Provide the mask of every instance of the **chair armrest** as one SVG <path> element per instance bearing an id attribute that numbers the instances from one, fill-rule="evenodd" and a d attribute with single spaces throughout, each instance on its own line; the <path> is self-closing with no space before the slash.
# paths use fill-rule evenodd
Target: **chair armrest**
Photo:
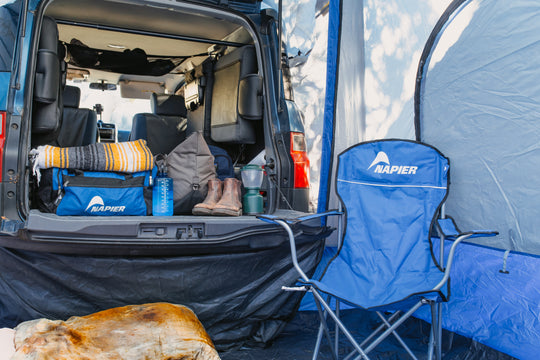
<path id="1" fill-rule="evenodd" d="M 309 282 L 309 278 L 301 268 L 297 259 L 296 246 L 294 235 L 292 231 L 291 226 L 300 222 L 317 218 L 334 215 L 342 215 L 343 213 L 339 211 L 335 210 L 331 210 L 323 213 L 312 214 L 305 216 L 297 218 L 282 218 L 272 215 L 259 215 L 257 216 L 260 220 L 279 225 L 284 228 L 288 235 L 292 260 L 294 268 L 295 268 L 303 281 Z"/>
<path id="2" fill-rule="evenodd" d="M 498 232 L 493 230 L 479 230 L 463 232 L 459 231 L 454 221 L 451 217 L 445 217 L 447 218 L 437 220 L 437 224 L 439 231 L 443 234 L 445 239 L 454 240 L 454 242 L 451 247 L 446 262 L 446 267 L 444 270 L 444 275 L 442 279 L 433 290 L 439 290 L 447 282 L 450 275 L 450 272 L 452 265 L 456 247 L 460 243 L 464 240 L 471 238 L 482 237 L 489 237 L 498 235 Z"/>
<path id="3" fill-rule="evenodd" d="M 449 217 L 445 217 L 447 218 L 437 220 L 437 226 L 439 231 L 443 234 L 445 238 L 450 240 L 454 240 L 464 235 L 471 235 L 466 238 L 489 237 L 498 235 L 498 232 L 493 230 L 476 230 L 463 232 L 458 229 L 453 218 Z"/>

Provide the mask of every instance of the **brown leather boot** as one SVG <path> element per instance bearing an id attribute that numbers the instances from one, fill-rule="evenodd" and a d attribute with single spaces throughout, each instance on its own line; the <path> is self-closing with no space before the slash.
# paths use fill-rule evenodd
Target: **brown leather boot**
<path id="1" fill-rule="evenodd" d="M 205 199 L 202 203 L 196 204 L 192 210 L 193 215 L 211 215 L 213 209 L 221 198 L 222 196 L 222 180 L 215 178 L 217 179 L 210 179 L 208 182 L 208 191 L 207 195 Z"/>
<path id="2" fill-rule="evenodd" d="M 212 211 L 212 215 L 227 216 L 240 216 L 242 213 L 241 190 L 241 181 L 235 178 L 226 178 L 223 182 L 223 194 L 220 200 L 215 206 Z"/>

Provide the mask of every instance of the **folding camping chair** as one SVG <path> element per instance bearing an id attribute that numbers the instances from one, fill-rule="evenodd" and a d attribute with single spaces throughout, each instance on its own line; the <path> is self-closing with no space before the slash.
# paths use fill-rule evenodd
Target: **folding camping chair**
<path id="1" fill-rule="evenodd" d="M 412 358 L 416 357 L 395 330 L 422 305 L 431 305 L 432 321 L 428 357 L 441 359 L 442 309 L 441 302 L 448 301 L 448 280 L 455 248 L 462 241 L 470 237 L 496 235 L 496 232 L 458 232 L 451 218 L 445 218 L 443 202 L 447 197 L 449 162 L 438 150 L 425 144 L 404 140 L 381 140 L 358 144 L 340 153 L 337 171 L 336 187 L 344 212 L 334 211 L 312 215 L 297 219 L 286 219 L 263 215 L 261 219 L 281 225 L 289 235 L 293 264 L 300 275 L 299 287 L 294 288 L 312 292 L 318 306 L 321 323 L 313 357 L 317 359 L 323 335 L 328 339 L 334 359 L 338 358 L 338 335 L 340 330 L 355 348 L 346 358 L 360 358 L 369 359 L 367 354 L 387 337 L 392 334 Z M 344 219 L 346 227 L 339 245 L 338 253 L 327 266 L 322 279 L 310 279 L 300 267 L 296 258 L 295 241 L 290 225 L 311 219 L 330 215 L 337 215 Z M 364 342 L 358 343 L 339 319 L 339 302 L 377 312 L 383 322 Z M 440 253 L 437 257 L 432 251 L 431 235 L 434 227 L 438 230 L 441 241 Z M 443 243 L 445 239 L 455 240 L 449 251 L 445 269 Z M 329 315 L 336 323 L 335 337 L 332 341 L 326 319 Z M 330 299 L 336 300 L 336 312 L 332 311 Z M 388 319 L 384 313 L 391 313 Z"/>

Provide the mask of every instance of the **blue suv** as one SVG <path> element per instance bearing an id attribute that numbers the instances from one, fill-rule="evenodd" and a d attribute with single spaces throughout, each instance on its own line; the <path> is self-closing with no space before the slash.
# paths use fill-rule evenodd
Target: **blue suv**
<path id="1" fill-rule="evenodd" d="M 258 158 L 265 170 L 262 192 L 265 213 L 298 211 L 307 212 L 309 200 L 309 167 L 301 115 L 283 86 L 276 11 L 270 9 L 260 10 L 260 1 L 130 1 L 84 0 L 18 1 L 3 7 L 1 42 L 4 48 L 0 65 L 0 113 L 2 124 L 0 138 L 2 223 L 0 245 L 17 246 L 46 251 L 89 253 L 101 254 L 110 239 L 116 253 L 124 253 L 115 229 L 117 224 L 125 230 L 123 239 L 131 243 L 129 253 L 140 246 L 153 253 L 152 246 L 165 239 L 164 253 L 187 250 L 175 242 L 179 227 L 196 226 L 195 240 L 233 244 L 241 238 L 248 242 L 252 229 L 260 227 L 260 221 L 251 216 L 223 219 L 176 216 L 157 227 L 151 217 L 126 217 L 106 220 L 111 226 L 103 227 L 102 220 L 88 217 L 66 218 L 43 211 L 36 200 L 37 182 L 31 171 L 30 150 L 45 144 L 63 147 L 81 146 L 97 142 L 120 142 L 143 137 L 154 154 L 169 151 L 191 132 L 201 132 L 208 144 L 224 149 L 234 163 L 237 177 L 242 166 Z M 149 121 L 155 118 L 173 123 L 167 127 L 159 128 Z M 78 244 L 73 248 L 66 237 Z M 183 130 L 174 129 L 180 122 Z"/>
<path id="2" fill-rule="evenodd" d="M 180 215 L 166 217 L 142 216 L 62 216 L 39 207 L 38 180 L 33 172 L 30 151 L 44 144 L 64 148 L 99 143 L 119 143 L 143 137 L 154 154 L 166 152 L 192 132 L 200 133 L 208 144 L 222 149 L 231 158 L 236 178 L 243 166 L 255 161 L 264 166 L 262 193 L 265 213 L 288 217 L 308 212 L 309 170 L 302 116 L 296 108 L 283 71 L 287 58 L 282 54 L 277 11 L 262 8 L 259 0 L 132 0 L 16 0 L 0 7 L 0 274 L 0 326 L 10 326 L 37 316 L 61 318 L 122 304 L 161 300 L 186 304 L 194 309 L 218 345 L 241 341 L 268 342 L 297 309 L 300 294 L 282 293 L 281 285 L 293 285 L 296 279 L 289 262 L 288 238 L 282 229 L 250 215 L 231 217 Z M 317 222 L 295 227 L 299 242 L 298 254 L 313 272 L 320 258 L 328 228 Z M 159 128 L 152 119 L 170 126 Z"/>

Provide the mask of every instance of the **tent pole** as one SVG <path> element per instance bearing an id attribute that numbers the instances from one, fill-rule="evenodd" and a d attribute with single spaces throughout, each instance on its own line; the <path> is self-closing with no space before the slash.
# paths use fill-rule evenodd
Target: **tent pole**
<path id="1" fill-rule="evenodd" d="M 277 58 L 278 64 L 278 72 L 279 76 L 277 90 L 278 92 L 277 97 L 278 113 L 282 112 L 281 99 L 281 79 L 283 78 L 282 71 L 282 0 L 279 0 L 278 5 L 278 60 Z"/>

